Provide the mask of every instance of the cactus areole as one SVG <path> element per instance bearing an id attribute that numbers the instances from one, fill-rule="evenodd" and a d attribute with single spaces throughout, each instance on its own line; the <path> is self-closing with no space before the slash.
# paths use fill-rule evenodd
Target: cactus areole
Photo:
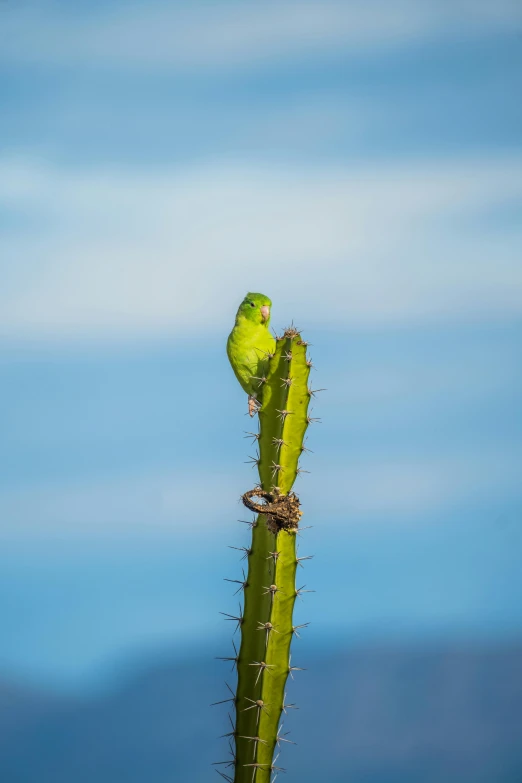
<path id="1" fill-rule="evenodd" d="M 305 449 L 304 436 L 311 419 L 308 410 L 313 391 L 308 384 L 311 362 L 307 357 L 307 344 L 293 327 L 276 339 L 274 354 L 269 355 L 267 374 L 262 379 L 262 402 L 259 411 L 259 432 L 251 435 L 258 442 L 259 454 L 254 460 L 259 470 L 259 485 L 243 494 L 243 503 L 258 516 L 252 523 L 252 543 L 244 551 L 248 561 L 248 571 L 245 580 L 237 580 L 244 595 L 244 608 L 237 620 L 241 635 L 240 651 L 230 658 L 237 667 L 237 691 L 229 701 L 236 711 L 229 737 L 231 758 L 215 768 L 229 783 L 270 783 L 282 769 L 278 757 L 281 744 L 290 742 L 281 733 L 281 714 L 296 706 L 285 702 L 285 692 L 288 675 L 299 667 L 291 667 L 290 650 L 293 638 L 299 635 L 299 627 L 293 625 L 293 610 L 296 597 L 300 592 L 295 583 L 296 570 L 302 559 L 296 556 L 296 538 L 302 513 L 297 495 L 291 491 L 299 471 L 299 458 Z"/>

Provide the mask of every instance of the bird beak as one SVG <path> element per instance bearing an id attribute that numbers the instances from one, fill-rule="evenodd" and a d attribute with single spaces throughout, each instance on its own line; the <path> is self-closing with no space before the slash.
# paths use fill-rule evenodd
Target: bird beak
<path id="1" fill-rule="evenodd" d="M 266 323 L 270 317 L 270 307 L 268 306 L 261 306 L 260 308 L 261 316 L 262 314 L 263 323 Z"/>

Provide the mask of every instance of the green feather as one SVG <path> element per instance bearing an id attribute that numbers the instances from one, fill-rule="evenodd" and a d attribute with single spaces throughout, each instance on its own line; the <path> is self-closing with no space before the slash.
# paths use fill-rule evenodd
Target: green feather
<path id="1" fill-rule="evenodd" d="M 234 373 L 245 392 L 261 401 L 262 397 L 263 384 L 259 379 L 265 377 L 268 370 L 268 355 L 273 353 L 275 349 L 275 341 L 269 330 L 270 317 L 265 319 L 261 311 L 261 307 L 271 307 L 271 300 L 263 294 L 255 293 L 248 293 L 238 309 L 234 326 L 228 338 L 227 345 L 227 354 Z"/>

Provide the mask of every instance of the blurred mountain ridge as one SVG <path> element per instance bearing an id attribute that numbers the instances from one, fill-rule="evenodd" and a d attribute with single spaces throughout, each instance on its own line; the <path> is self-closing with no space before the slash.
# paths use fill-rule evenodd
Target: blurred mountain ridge
<path id="1" fill-rule="evenodd" d="M 305 652 L 294 664 L 307 667 L 296 683 L 289 683 L 289 699 L 301 708 L 284 717 L 284 729 L 299 747 L 284 746 L 280 761 L 288 770 L 285 780 L 306 783 L 321 780 L 339 783 L 519 783 L 522 778 L 522 642 L 495 646 L 453 643 L 434 645 L 376 645 L 329 655 Z M 226 740 L 216 738 L 229 730 L 226 704 L 210 708 L 210 703 L 227 697 L 224 679 L 232 683 L 234 675 L 223 664 L 199 655 L 179 662 L 165 655 L 128 670 L 113 689 L 85 698 L 62 696 L 17 687 L 7 681 L 0 682 L 0 779 L 6 783 L 162 783 L 186 780 L 199 783 L 217 778 L 209 764 L 227 758 Z"/>

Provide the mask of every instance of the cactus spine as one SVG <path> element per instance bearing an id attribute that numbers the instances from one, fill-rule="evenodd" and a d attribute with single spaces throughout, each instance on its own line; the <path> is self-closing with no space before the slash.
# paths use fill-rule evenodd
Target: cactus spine
<path id="1" fill-rule="evenodd" d="M 304 450 L 304 436 L 309 423 L 308 407 L 313 391 L 307 386 L 311 363 L 307 358 L 306 344 L 295 329 L 291 328 L 276 340 L 275 353 L 271 356 L 266 377 L 262 379 L 262 406 L 259 412 L 260 430 L 254 436 L 259 446 L 258 466 L 260 481 L 259 490 L 265 499 L 267 509 L 282 508 L 282 513 L 260 513 L 252 526 L 252 544 L 246 551 L 248 558 L 248 573 L 243 584 L 244 612 L 237 620 L 241 630 L 241 643 L 239 652 L 234 659 L 238 673 L 237 692 L 233 700 L 236 713 L 235 727 L 231 733 L 235 740 L 235 751 L 231 747 L 235 771 L 234 777 L 220 771 L 221 776 L 233 783 L 267 783 L 275 777 L 279 769 L 274 758 L 276 747 L 283 739 L 278 735 L 281 713 L 292 706 L 284 703 L 286 681 L 291 670 L 290 649 L 293 636 L 298 634 L 292 623 L 293 608 L 297 594 L 295 575 L 299 561 L 296 554 L 296 535 L 298 530 L 299 502 L 291 490 L 299 470 L 297 461 Z"/>

